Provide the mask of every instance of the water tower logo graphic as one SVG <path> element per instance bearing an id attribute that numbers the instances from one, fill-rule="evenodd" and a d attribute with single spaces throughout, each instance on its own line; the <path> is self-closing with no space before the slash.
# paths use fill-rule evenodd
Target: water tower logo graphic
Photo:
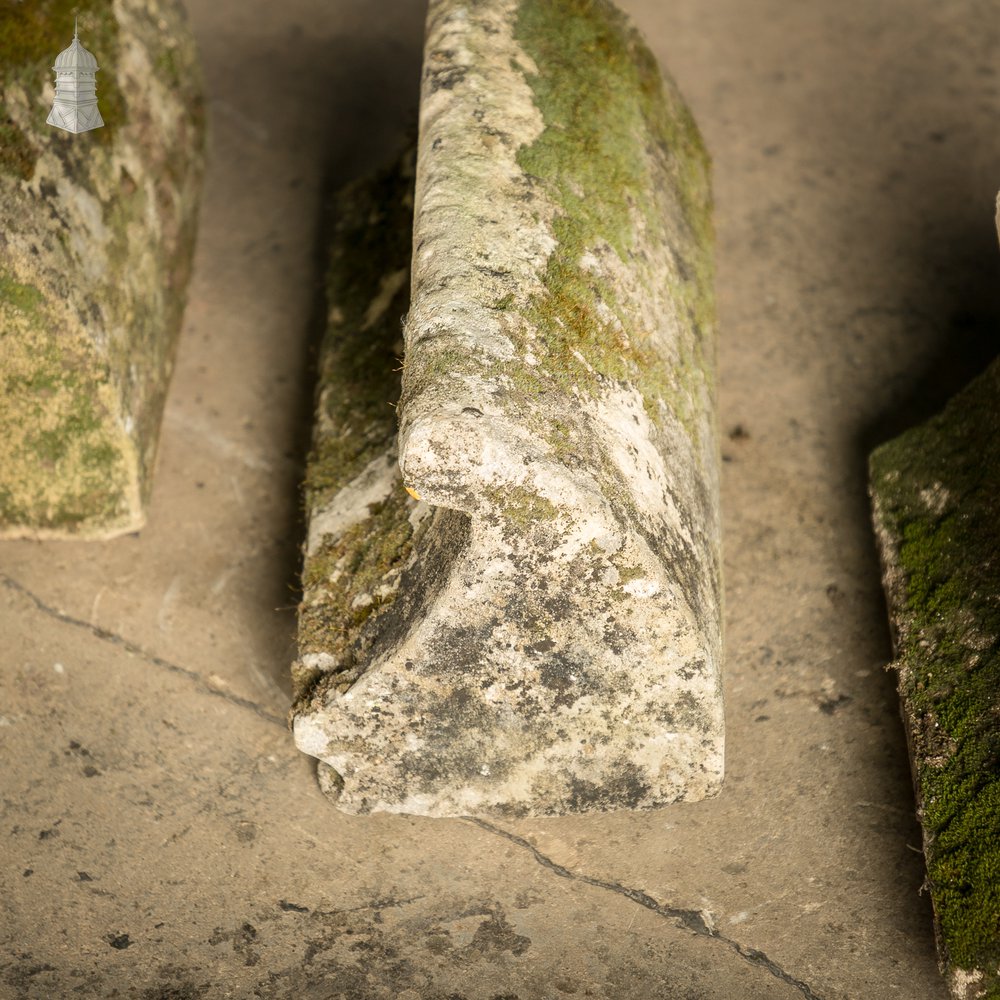
<path id="1" fill-rule="evenodd" d="M 70 46 L 57 56 L 53 68 L 56 75 L 56 87 L 54 104 L 47 119 L 48 124 L 75 133 L 80 133 L 104 126 L 97 102 L 95 76 L 99 68 L 95 56 L 80 43 L 75 22 L 73 40 Z"/>

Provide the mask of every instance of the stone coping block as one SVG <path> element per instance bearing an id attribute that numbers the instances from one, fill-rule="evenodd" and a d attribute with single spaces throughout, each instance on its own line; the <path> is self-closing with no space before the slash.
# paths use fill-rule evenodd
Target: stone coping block
<path id="1" fill-rule="evenodd" d="M 1000 999 L 1000 432 L 1000 359 L 949 403 L 941 414 L 875 450 L 870 461 L 872 504 L 895 648 L 894 662 L 911 761 L 940 957 L 953 996 L 962 1000 Z"/>
<path id="2" fill-rule="evenodd" d="M 432 0 L 428 14 L 411 244 L 385 232 L 399 224 L 407 197 L 400 170 L 341 197 L 331 270 L 331 328 L 324 354 L 315 450 L 309 473 L 309 526 L 293 729 L 300 748 L 320 759 L 323 784 L 346 812 L 531 815 L 647 807 L 712 795 L 722 782 L 721 603 L 709 162 L 684 102 L 622 13 L 604 0 Z M 394 349 L 403 356 L 396 442 L 388 392 L 372 398 L 360 363 L 395 367 Z M 390 347 L 408 281 L 412 289 L 403 345 Z M 392 186 L 392 204 L 372 193 Z"/>
<path id="3" fill-rule="evenodd" d="M 180 0 L 35 0 L 5 6 L 0 21 L 0 480 L 0 537 L 107 537 L 141 528 L 150 490 L 160 422 L 182 316 L 191 263 L 203 166 L 204 126 L 201 80 L 193 41 Z M 72 41 L 76 15 L 81 39 L 98 60 L 97 97 L 105 126 L 74 135 L 45 122 L 53 103 L 53 61 Z"/>

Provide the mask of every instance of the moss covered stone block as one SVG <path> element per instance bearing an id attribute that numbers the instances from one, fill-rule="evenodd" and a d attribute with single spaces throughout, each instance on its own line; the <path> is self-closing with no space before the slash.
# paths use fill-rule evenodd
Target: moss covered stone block
<path id="1" fill-rule="evenodd" d="M 190 273 L 204 154 L 203 97 L 193 39 L 179 0 L 31 0 L 0 0 L 0 535 L 11 537 L 106 537 L 140 528 L 150 488 L 159 428 Z M 72 40 L 76 15 L 81 40 L 98 60 L 97 96 L 105 127 L 77 135 L 46 125 L 54 94 L 53 62 Z"/>
<path id="2" fill-rule="evenodd" d="M 954 996 L 963 1000 L 1000 999 L 1000 363 L 996 362 L 934 418 L 874 451 L 870 465 L 874 518 L 893 630 L 901 708 L 908 739 L 941 960 Z"/>
<path id="3" fill-rule="evenodd" d="M 415 149 L 411 149 L 389 169 L 348 186 L 333 201 L 334 230 L 325 287 L 329 308 L 327 330 L 319 354 L 317 412 L 305 486 L 305 504 L 309 528 L 303 568 L 303 597 L 298 616 L 299 658 L 292 668 L 297 714 L 308 711 L 314 699 L 347 691 L 369 665 L 386 616 L 398 596 L 401 572 L 409 563 L 418 524 L 410 519 L 419 506 L 404 490 L 397 462 L 395 408 L 400 394 L 400 361 L 403 351 L 401 320 L 408 305 Z"/>
<path id="4" fill-rule="evenodd" d="M 607 0 L 432 0 L 428 15 L 411 243 L 405 170 L 356 189 L 342 199 L 331 276 L 331 333 L 324 355 L 316 449 L 309 475 L 309 532 L 294 729 L 299 747 L 322 760 L 323 783 L 346 812 L 529 815 L 649 807 L 715 793 L 723 773 L 718 458 L 715 413 L 709 160 L 685 104 L 625 17 Z M 407 284 L 412 289 L 403 342 L 396 343 Z M 385 381 L 401 355 L 401 395 Z"/>

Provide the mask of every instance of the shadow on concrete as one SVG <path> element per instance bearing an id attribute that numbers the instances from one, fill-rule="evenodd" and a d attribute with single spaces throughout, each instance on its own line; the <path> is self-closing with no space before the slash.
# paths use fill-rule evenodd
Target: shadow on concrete
<path id="1" fill-rule="evenodd" d="M 389 38 L 374 33 L 328 38 L 308 36 L 296 24 L 287 39 L 241 39 L 238 62 L 224 64 L 225 85 L 213 87 L 212 73 L 224 72 L 217 62 L 208 63 L 206 83 L 210 99 L 214 91 L 244 94 L 247 107 L 268 112 L 261 124 L 273 141 L 287 141 L 295 161 L 303 163 L 303 174 L 320 174 L 308 279 L 308 320 L 304 329 L 289 332 L 288 347 L 297 353 L 289 389 L 292 411 L 279 450 L 285 461 L 274 475 L 271 489 L 281 497 L 280 514 L 269 528 L 276 545 L 269 558 L 268 584 L 255 591 L 261 612 L 250 624 L 256 649 L 262 650 L 262 663 L 285 694 L 290 694 L 289 666 L 295 657 L 296 608 L 301 597 L 300 577 L 305 526 L 301 492 L 313 424 L 317 352 L 326 326 L 327 306 L 324 284 L 333 193 L 349 181 L 392 160 L 416 131 L 423 38 L 424 3 L 417 3 L 407 21 L 408 35 Z M 287 184 L 286 177 L 273 177 L 274 185 Z"/>
<path id="2" fill-rule="evenodd" d="M 870 596 L 865 627 L 870 629 L 873 648 L 882 650 L 887 667 L 894 655 L 868 496 L 868 458 L 874 448 L 932 417 L 1000 354 L 1000 256 L 991 203 L 971 176 L 964 179 L 953 174 L 942 192 L 930 187 L 913 210 L 923 213 L 921 228 L 928 238 L 913 247 L 902 268 L 908 293 L 905 303 L 889 303 L 872 318 L 876 337 L 879 325 L 898 361 L 898 369 L 887 374 L 883 387 L 872 387 L 873 405 L 857 420 L 849 446 L 854 487 L 850 501 L 856 523 L 865 534 L 858 549 L 864 553 L 863 591 Z M 913 805 L 907 844 L 914 848 L 900 877 L 921 884 L 926 876 L 924 858 L 914 849 L 924 841 L 916 813 L 905 727 L 900 717 L 897 738 L 882 776 L 888 800 Z M 930 895 L 922 890 L 909 913 L 899 919 L 909 932 L 932 940 L 933 919 Z M 879 696 L 898 708 L 895 672 L 887 668 L 876 682 Z M 956 205 L 967 209 L 964 216 L 955 212 Z M 940 181 L 941 175 L 933 170 L 929 173 Z"/>

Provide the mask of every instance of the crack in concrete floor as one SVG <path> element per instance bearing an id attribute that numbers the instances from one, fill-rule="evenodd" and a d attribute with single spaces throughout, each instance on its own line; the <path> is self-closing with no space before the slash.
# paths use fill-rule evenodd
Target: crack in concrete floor
<path id="1" fill-rule="evenodd" d="M 495 835 L 506 839 L 532 854 L 540 865 L 560 877 L 619 894 L 665 918 L 676 921 L 677 925 L 697 935 L 714 939 L 725 945 L 750 964 L 764 969 L 776 978 L 793 987 L 807 1000 L 823 1000 L 808 984 L 789 974 L 763 952 L 743 945 L 710 927 L 700 911 L 673 907 L 661 903 L 643 891 L 625 886 L 615 881 L 609 881 L 572 871 L 557 863 L 540 851 L 528 840 L 480 818 L 470 816 L 465 820 Z"/>
<path id="2" fill-rule="evenodd" d="M 154 666 L 185 677 L 195 683 L 202 692 L 249 710 L 268 722 L 287 728 L 285 720 L 258 703 L 213 685 L 199 672 L 167 660 L 145 649 L 124 637 L 102 627 L 75 617 L 48 604 L 21 583 L 4 573 L 0 573 L 0 580 L 6 588 L 22 595 L 34 604 L 38 611 L 63 623 L 86 630 L 97 638 L 122 648 L 131 654 Z"/>
<path id="3" fill-rule="evenodd" d="M 725 945 L 750 964 L 764 969 L 777 979 L 793 987 L 807 1000 L 823 1000 L 808 984 L 792 976 L 762 951 L 744 945 L 711 928 L 700 911 L 674 907 L 659 902 L 641 890 L 571 870 L 548 857 L 526 839 L 478 817 L 466 817 L 465 821 L 506 840 L 531 853 L 540 865 L 559 877 L 618 894 L 662 917 L 675 921 L 678 926 L 696 935 L 711 938 Z M 0 573 L 0 581 L 4 586 L 28 599 L 40 613 L 77 628 L 85 629 L 96 638 L 122 648 L 131 654 L 154 666 L 185 677 L 196 685 L 203 694 L 221 698 L 237 706 L 250 711 L 265 720 L 284 727 L 285 721 L 256 702 L 215 687 L 197 671 L 172 662 L 107 629 L 82 620 L 52 606 L 18 581 L 4 573 Z M 366 904 L 356 910 L 403 905 L 424 897 L 416 896 L 404 900 Z"/>

